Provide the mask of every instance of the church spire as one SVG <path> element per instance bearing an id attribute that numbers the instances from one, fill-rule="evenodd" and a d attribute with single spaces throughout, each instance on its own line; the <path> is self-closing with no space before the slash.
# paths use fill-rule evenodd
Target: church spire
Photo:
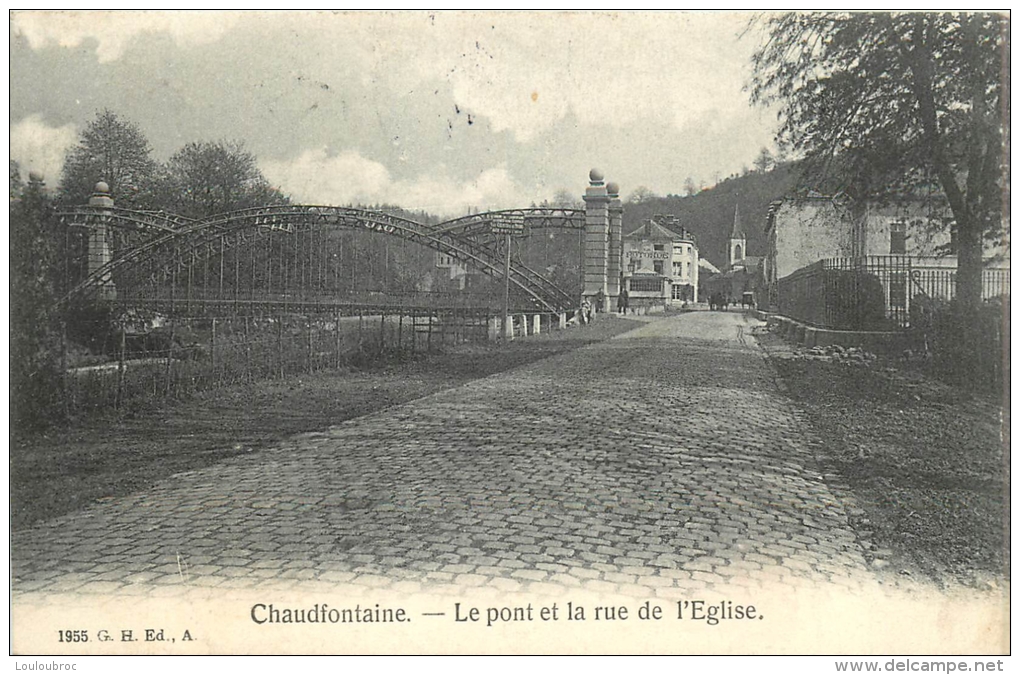
<path id="1" fill-rule="evenodd" d="M 742 262 L 746 256 L 746 238 L 741 225 L 739 210 L 739 204 L 736 204 L 734 212 L 734 217 L 732 231 L 729 240 L 729 266 L 732 267 Z"/>
<path id="2" fill-rule="evenodd" d="M 739 204 L 736 204 L 735 206 L 732 230 L 730 237 L 730 239 L 744 239 L 745 237 L 742 228 L 739 211 Z"/>

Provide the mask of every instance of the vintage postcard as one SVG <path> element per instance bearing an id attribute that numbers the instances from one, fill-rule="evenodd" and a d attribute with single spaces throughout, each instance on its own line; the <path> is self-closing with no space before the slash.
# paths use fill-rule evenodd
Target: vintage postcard
<path id="1" fill-rule="evenodd" d="M 859 655 L 836 669 L 918 670 L 999 668 L 1010 647 L 1009 173 L 1008 169 L 1009 15 L 984 13 L 15 11 L 10 14 L 10 646 L 23 670 L 43 656 L 245 654 L 570 654 Z"/>

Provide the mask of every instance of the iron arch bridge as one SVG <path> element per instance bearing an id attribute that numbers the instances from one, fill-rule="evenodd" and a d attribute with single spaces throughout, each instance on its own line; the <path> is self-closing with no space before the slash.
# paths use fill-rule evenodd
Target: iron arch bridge
<path id="1" fill-rule="evenodd" d="M 509 219 L 522 224 L 526 233 L 557 230 L 584 232 L 584 210 L 552 208 L 513 209 L 475 214 L 432 225 L 389 213 L 349 207 L 305 205 L 277 205 L 235 211 L 195 220 L 171 214 L 97 206 L 68 208 L 57 213 L 71 231 L 81 227 L 77 259 L 81 270 L 62 302 L 67 305 L 109 299 L 126 306 L 152 306 L 178 314 L 222 309 L 226 305 L 239 312 L 251 307 L 286 306 L 310 312 L 344 303 L 344 259 L 358 265 L 358 252 L 344 249 L 344 232 L 367 232 L 412 243 L 447 256 L 463 267 L 503 280 L 505 252 L 501 237 L 492 234 L 492 223 Z M 519 253 L 511 258 L 509 279 L 517 307 L 540 312 L 559 312 L 576 307 L 578 298 L 546 275 L 526 265 Z"/>

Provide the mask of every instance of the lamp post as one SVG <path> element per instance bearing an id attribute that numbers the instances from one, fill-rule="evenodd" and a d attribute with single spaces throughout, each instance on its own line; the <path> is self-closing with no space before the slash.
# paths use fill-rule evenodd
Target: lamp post
<path id="1" fill-rule="evenodd" d="M 504 235 L 505 254 L 504 279 L 503 316 L 503 340 L 511 340 L 513 336 L 512 329 L 509 324 L 509 305 L 510 271 L 511 239 L 513 235 L 523 233 L 524 223 L 523 214 L 501 214 L 494 217 L 491 222 L 491 232 L 495 235 Z"/>

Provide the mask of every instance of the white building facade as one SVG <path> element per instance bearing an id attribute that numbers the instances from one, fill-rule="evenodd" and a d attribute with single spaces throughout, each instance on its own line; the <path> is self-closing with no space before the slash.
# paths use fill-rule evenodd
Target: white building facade
<path id="1" fill-rule="evenodd" d="M 656 216 L 623 237 L 623 280 L 631 307 L 677 307 L 698 301 L 699 254 L 696 241 L 692 234 L 682 227 L 675 216 Z"/>

